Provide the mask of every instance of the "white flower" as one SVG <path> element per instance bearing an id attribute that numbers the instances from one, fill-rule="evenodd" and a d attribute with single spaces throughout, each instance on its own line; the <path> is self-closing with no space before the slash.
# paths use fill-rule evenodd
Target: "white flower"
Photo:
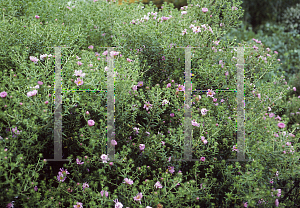
<path id="1" fill-rule="evenodd" d="M 187 14 L 187 11 L 182 11 L 181 13 L 182 15 Z"/>
<path id="2" fill-rule="evenodd" d="M 165 100 L 162 101 L 162 105 L 168 104 L 169 102 L 169 101 L 165 99 Z"/>
<path id="3" fill-rule="evenodd" d="M 76 76 L 85 77 L 85 73 L 82 73 L 82 70 L 75 70 L 75 74 L 72 76 Z"/>
<path id="4" fill-rule="evenodd" d="M 193 32 L 197 33 L 200 32 L 201 32 L 201 30 L 199 26 L 197 26 L 193 28 Z"/>
<path id="5" fill-rule="evenodd" d="M 40 55 L 40 60 L 42 60 L 43 61 L 45 57 L 46 59 L 47 55 L 48 54 L 42 54 L 44 55 Z"/>
<path id="6" fill-rule="evenodd" d="M 194 28 L 195 27 L 192 23 L 189 28 Z"/>
<path id="7" fill-rule="evenodd" d="M 149 20 L 149 16 L 144 15 L 144 19 L 148 21 Z"/>
<path id="8" fill-rule="evenodd" d="M 196 122 L 195 123 L 195 119 L 194 121 L 191 121 L 193 126 L 195 126 L 199 127 L 201 125 L 199 124 Z"/>
<path id="9" fill-rule="evenodd" d="M 202 108 L 201 111 L 202 115 L 206 115 L 206 114 L 208 110 L 206 108 Z"/>
<path id="10" fill-rule="evenodd" d="M 107 160 L 110 160 L 110 158 L 108 158 L 108 155 L 103 154 L 102 153 L 101 158 L 103 161 L 103 163 L 107 163 Z"/>
<path id="11" fill-rule="evenodd" d="M 154 186 L 157 188 L 162 188 L 163 186 L 159 183 L 161 182 L 157 181 Z"/>

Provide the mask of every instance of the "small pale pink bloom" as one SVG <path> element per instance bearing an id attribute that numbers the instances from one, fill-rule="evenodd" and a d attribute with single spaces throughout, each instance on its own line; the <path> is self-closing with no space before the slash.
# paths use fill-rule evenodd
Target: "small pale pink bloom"
<path id="1" fill-rule="evenodd" d="M 88 125 L 90 126 L 92 126 L 96 123 L 92 120 L 88 120 Z"/>
<path id="2" fill-rule="evenodd" d="M 154 188 L 162 188 L 163 186 L 159 183 L 161 182 L 157 181 L 154 186 L 156 187 Z"/>
<path id="3" fill-rule="evenodd" d="M 0 93 L 0 97 L 4 98 L 5 97 L 7 96 L 7 93 L 4 91 Z"/>
<path id="4" fill-rule="evenodd" d="M 278 127 L 280 128 L 284 128 L 285 126 L 285 124 L 283 123 L 278 123 Z"/>
<path id="5" fill-rule="evenodd" d="M 279 206 L 279 202 L 277 198 L 275 201 L 275 206 L 278 207 Z"/>
<path id="6" fill-rule="evenodd" d="M 111 144 L 114 146 L 118 145 L 117 144 L 117 141 L 115 140 L 111 140 Z"/>
<path id="7" fill-rule="evenodd" d="M 76 81 L 73 82 L 77 84 L 77 86 L 84 84 L 83 83 L 83 81 L 79 78 L 78 77 Z"/>
<path id="8" fill-rule="evenodd" d="M 140 205 L 141 204 L 141 200 L 143 196 L 142 193 L 139 193 L 137 196 L 133 197 L 135 201 L 140 201 Z"/>
<path id="9" fill-rule="evenodd" d="M 140 144 L 139 147 L 139 148 L 142 152 L 145 148 L 145 144 Z"/>
<path id="10" fill-rule="evenodd" d="M 206 13 L 207 11 L 208 13 L 208 9 L 206 8 L 202 8 L 202 12 Z"/>
<path id="11" fill-rule="evenodd" d="M 133 183 L 133 181 L 131 179 L 125 178 L 124 181 L 126 182 L 122 182 L 130 185 L 134 184 Z"/>

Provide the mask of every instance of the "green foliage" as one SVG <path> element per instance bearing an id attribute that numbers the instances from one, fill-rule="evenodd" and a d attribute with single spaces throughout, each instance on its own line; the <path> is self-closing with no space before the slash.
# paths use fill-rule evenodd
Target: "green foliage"
<path id="1" fill-rule="evenodd" d="M 300 41 L 300 36 L 297 32 L 293 31 L 289 32 L 285 32 L 284 26 L 280 24 L 265 23 L 265 24 L 260 26 L 257 34 L 253 32 L 251 26 L 248 31 L 244 22 L 238 29 L 233 28 L 229 33 L 228 32 L 224 38 L 232 40 L 236 39 L 235 42 L 240 43 L 243 39 L 247 42 L 257 44 L 252 40 L 253 38 L 260 41 L 264 46 L 264 48 L 269 48 L 273 51 L 278 51 L 278 57 L 280 60 L 281 65 L 278 67 L 277 72 L 279 73 L 283 72 L 289 84 L 289 78 L 294 74 L 299 71 L 300 67 L 300 51 L 297 43 Z M 267 76 L 262 79 L 267 79 Z"/>
<path id="2" fill-rule="evenodd" d="M 264 24 L 267 22 L 279 22 L 281 18 L 281 14 L 283 13 L 285 9 L 294 5 L 298 2 L 300 1 L 296 0 L 247 0 L 243 0 L 242 8 L 245 10 L 244 19 L 244 21 L 251 24 L 255 32 L 258 30 L 259 26 Z"/>
<path id="3" fill-rule="evenodd" d="M 286 9 L 282 15 L 282 19 L 281 21 L 285 27 L 288 31 L 292 31 L 294 30 L 298 33 L 300 34 L 300 4 L 295 4 L 297 5 Z"/>

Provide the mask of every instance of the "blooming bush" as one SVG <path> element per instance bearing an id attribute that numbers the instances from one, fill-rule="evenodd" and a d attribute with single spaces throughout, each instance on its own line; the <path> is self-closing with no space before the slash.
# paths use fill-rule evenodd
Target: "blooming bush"
<path id="1" fill-rule="evenodd" d="M 2 72 L 0 89 L 1 125 L 1 181 L 7 181 L 0 186 L 2 206 L 31 207 L 60 207 L 207 207 L 211 206 L 230 207 L 234 204 L 252 207 L 262 204 L 291 207 L 300 202 L 287 198 L 292 186 L 297 186 L 299 169 L 297 163 L 299 158 L 298 127 L 294 124 L 287 128 L 288 117 L 277 115 L 290 88 L 276 70 L 279 64 L 276 51 L 264 49 L 257 39 L 254 43 L 242 43 L 250 49 L 245 50 L 245 81 L 245 152 L 249 163 L 225 161 L 237 157 L 236 135 L 234 131 L 236 112 L 235 92 L 221 92 L 215 89 L 236 89 L 236 49 L 227 48 L 230 43 L 216 39 L 227 30 L 241 12 L 238 8 L 241 3 L 228 4 L 222 23 L 216 23 L 218 8 L 204 3 L 183 8 L 184 12 L 175 10 L 164 4 L 163 13 L 153 14 L 153 4 L 141 11 L 124 4 L 120 8 L 114 3 L 94 1 L 90 12 L 102 8 L 104 13 L 113 12 L 111 20 L 114 24 L 114 32 L 103 26 L 105 33 L 115 33 L 111 40 L 99 40 L 94 35 L 92 44 L 84 39 L 94 16 L 85 14 L 87 24 L 82 37 L 78 34 L 69 39 L 68 35 L 79 32 L 80 24 L 75 24 L 73 19 L 82 13 L 86 6 L 71 9 L 70 5 L 59 8 L 67 20 L 65 26 L 58 26 L 58 20 L 44 27 L 42 35 L 50 33 L 55 26 L 61 33 L 54 39 L 49 38 L 45 46 L 65 44 L 72 46 L 76 38 L 80 39 L 73 52 L 68 49 L 62 49 L 62 88 L 72 90 L 62 92 L 63 158 L 71 159 L 69 163 L 42 160 L 53 158 L 53 145 L 54 102 L 53 95 L 54 59 L 57 54 L 51 55 L 53 49 L 40 49 L 38 45 L 28 42 L 28 50 L 20 46 L 12 47 L 10 55 L 15 68 L 11 70 L 7 68 Z M 123 162 L 112 161 L 106 150 L 106 93 L 99 91 L 107 88 L 106 78 L 109 74 L 109 58 L 114 58 L 115 96 L 115 120 L 114 139 L 109 141 L 115 148 L 115 157 Z M 200 89 L 205 91 L 192 92 L 192 104 L 186 104 L 184 94 L 190 86 L 184 79 L 184 49 L 171 49 L 170 45 L 185 46 L 209 46 L 192 50 L 192 90 Z M 192 157 L 198 161 L 175 161 L 183 156 L 185 143 L 183 123 L 185 112 L 190 107 L 192 112 Z M 26 9 L 33 17 L 27 24 L 32 33 L 38 26 L 37 22 L 44 18 L 37 7 L 31 7 Z M 107 43 L 124 47 L 108 52 L 107 48 L 98 48 L 96 42 Z M 258 82 L 267 72 L 270 76 L 268 82 Z M 145 59 L 150 54 L 155 54 L 153 65 Z M 80 89 L 88 89 L 95 92 L 74 92 Z M 147 51 L 139 56 L 139 50 L 145 50 L 147 45 Z M 21 20 L 13 26 L 19 29 Z M 55 18 L 52 11 L 50 18 Z M 159 47 L 154 50 L 151 45 Z M 38 32 L 32 36 L 37 38 Z"/>

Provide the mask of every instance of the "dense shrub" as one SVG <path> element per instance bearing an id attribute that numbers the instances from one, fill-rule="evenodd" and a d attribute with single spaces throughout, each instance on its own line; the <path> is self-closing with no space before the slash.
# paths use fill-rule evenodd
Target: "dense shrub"
<path id="1" fill-rule="evenodd" d="M 300 4 L 297 4 L 294 6 L 286 9 L 282 15 L 282 19 L 281 22 L 285 27 L 286 30 L 291 31 L 295 30 L 299 35 L 300 33 Z"/>

